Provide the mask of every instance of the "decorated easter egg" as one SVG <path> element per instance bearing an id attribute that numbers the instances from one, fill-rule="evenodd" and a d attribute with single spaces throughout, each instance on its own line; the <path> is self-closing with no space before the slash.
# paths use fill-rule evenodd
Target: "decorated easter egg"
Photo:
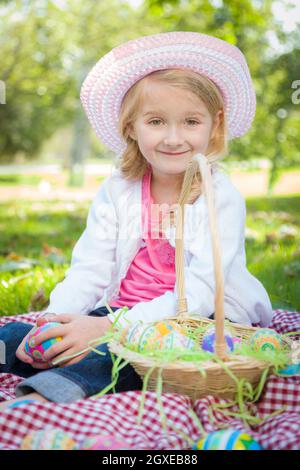
<path id="1" fill-rule="evenodd" d="M 76 442 L 66 433 L 59 429 L 46 429 L 44 430 L 34 431 L 27 435 L 22 441 L 21 446 L 20 445 L 21 450 L 76 450 L 77 446 Z"/>
<path id="2" fill-rule="evenodd" d="M 192 448 L 194 450 L 263 450 L 259 443 L 253 439 L 250 435 L 242 431 L 227 429 L 213 432 L 209 434 L 203 439 L 194 444 Z"/>
<path id="3" fill-rule="evenodd" d="M 165 335 L 163 339 L 163 343 L 161 349 L 165 349 L 169 350 L 176 349 L 186 349 L 190 350 L 194 348 L 195 348 L 195 342 L 189 337 L 182 333 L 180 333 L 176 331 L 173 331 L 169 334 Z"/>
<path id="4" fill-rule="evenodd" d="M 211 327 L 204 333 L 202 341 L 202 349 L 206 351 L 214 353 L 215 351 L 215 340 L 216 336 L 215 327 Z M 232 335 L 229 331 L 225 330 L 224 333 L 225 339 L 227 346 L 228 351 L 233 351 L 234 347 L 233 339 Z"/>
<path id="5" fill-rule="evenodd" d="M 37 362 L 45 362 L 43 354 L 50 347 L 58 341 L 63 339 L 60 337 L 52 338 L 36 346 L 33 344 L 32 340 L 41 333 L 47 329 L 52 328 L 56 326 L 60 326 L 61 324 L 57 322 L 50 322 L 42 325 L 42 326 L 34 328 L 29 335 L 25 344 L 25 352 L 30 356 Z"/>
<path id="6" fill-rule="evenodd" d="M 19 400 L 15 402 L 14 402 L 7 406 L 8 409 L 14 409 L 18 407 L 34 403 L 39 404 L 37 403 L 42 403 L 38 400 L 28 399 L 21 399 L 23 400 Z"/>
<path id="7" fill-rule="evenodd" d="M 123 337 L 123 341 L 129 348 L 139 352 L 162 349 L 167 349 L 169 350 L 177 348 L 192 349 L 195 345 L 194 341 L 186 335 L 184 330 L 177 322 L 170 320 L 166 320 L 160 322 L 147 324 L 135 323 L 128 328 Z"/>
<path id="8" fill-rule="evenodd" d="M 250 347 L 255 351 L 273 351 L 280 350 L 283 345 L 283 341 L 281 335 L 274 330 L 267 328 L 261 328 L 256 331 L 250 338 Z"/>
<path id="9" fill-rule="evenodd" d="M 240 349 L 243 343 L 241 338 L 235 337 L 232 338 L 234 349 L 234 351 L 236 351 Z"/>
<path id="10" fill-rule="evenodd" d="M 126 450 L 131 448 L 127 444 L 122 441 L 117 440 L 114 436 L 108 435 L 101 436 L 92 436 L 86 439 L 80 447 L 80 450 Z"/>
<path id="11" fill-rule="evenodd" d="M 300 363 L 296 363 L 298 364 L 291 364 L 287 365 L 284 369 L 279 370 L 278 373 L 281 375 L 287 376 L 300 375 Z"/>

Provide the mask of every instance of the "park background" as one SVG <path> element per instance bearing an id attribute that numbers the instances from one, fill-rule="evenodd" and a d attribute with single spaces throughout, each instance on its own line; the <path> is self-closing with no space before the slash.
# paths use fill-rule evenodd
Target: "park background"
<path id="1" fill-rule="evenodd" d="M 0 0 L 0 237 L 0 315 L 11 315 L 46 308 L 51 290 L 64 276 L 69 265 L 73 246 L 84 229 L 89 205 L 103 179 L 110 175 L 115 161 L 115 155 L 98 140 L 90 127 L 79 100 L 80 85 L 93 64 L 114 46 L 139 36 L 168 31 L 195 31 L 216 36 L 238 46 L 244 53 L 248 61 L 257 95 L 257 111 L 252 129 L 243 137 L 230 143 L 229 154 L 223 164 L 235 185 L 246 198 L 247 210 L 246 247 L 248 268 L 266 287 L 274 308 L 300 309 L 300 247 L 299 205 L 300 187 L 300 9 L 298 1 L 278 0 L 168 0 L 95 1 L 91 0 Z"/>

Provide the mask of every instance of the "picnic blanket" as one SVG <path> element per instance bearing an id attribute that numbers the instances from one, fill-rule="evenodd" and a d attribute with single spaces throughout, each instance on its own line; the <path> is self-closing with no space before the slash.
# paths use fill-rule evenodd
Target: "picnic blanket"
<path id="1" fill-rule="evenodd" d="M 58 428 L 68 433 L 79 445 L 88 437 L 96 435 L 112 435 L 128 444 L 134 450 L 180 450 L 192 448 L 184 436 L 188 436 L 195 442 L 203 436 L 199 423 L 207 433 L 226 427 L 248 432 L 265 450 L 300 450 L 300 376 L 282 377 L 271 375 L 266 383 L 262 394 L 258 402 L 247 405 L 247 409 L 254 415 L 261 419 L 260 423 L 248 425 L 239 417 L 226 415 L 219 409 L 214 409 L 216 404 L 225 404 L 227 400 L 217 399 L 210 395 L 195 401 L 184 395 L 165 393 L 161 396 L 165 419 L 164 425 L 155 392 L 147 392 L 142 420 L 138 422 L 138 416 L 142 391 L 135 391 L 106 395 L 96 399 L 91 398 L 65 404 L 51 403 L 25 404 L 14 409 L 0 411 L 0 450 L 18 449 L 22 440 L 29 432 L 49 428 Z M 276 309 L 271 327 L 279 333 L 285 333 L 300 330 L 300 313 Z M 0 376 L 0 400 L 15 398 L 15 387 L 23 378 L 2 372 Z M 40 314 L 36 312 L 9 317 L 0 317 L 0 326 L 13 321 L 22 321 L 33 325 Z M 229 408 L 234 412 L 235 408 Z"/>

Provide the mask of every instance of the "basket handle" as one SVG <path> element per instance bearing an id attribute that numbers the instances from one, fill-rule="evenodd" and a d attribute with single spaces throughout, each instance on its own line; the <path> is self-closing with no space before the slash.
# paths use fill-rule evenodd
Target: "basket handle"
<path id="1" fill-rule="evenodd" d="M 184 216 L 184 206 L 189 194 L 194 174 L 199 167 L 201 173 L 204 192 L 208 208 L 208 216 L 211 235 L 215 280 L 215 322 L 216 334 L 215 349 L 217 356 L 223 360 L 227 358 L 227 347 L 224 335 L 224 284 L 219 236 L 217 226 L 216 215 L 214 203 L 213 186 L 211 172 L 211 167 L 206 157 L 202 154 L 193 155 L 193 158 L 186 171 L 183 183 L 183 189 L 180 195 L 178 203 L 178 211 L 176 221 L 175 250 L 175 257 L 176 279 L 178 297 L 177 306 L 177 315 L 179 319 L 188 316 L 187 307 L 187 302 L 185 292 L 184 267 L 184 242 L 183 238 Z"/>

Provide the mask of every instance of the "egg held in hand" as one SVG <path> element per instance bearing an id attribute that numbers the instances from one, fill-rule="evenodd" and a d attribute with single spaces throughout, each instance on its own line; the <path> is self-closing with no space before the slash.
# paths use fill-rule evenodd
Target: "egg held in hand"
<path id="1" fill-rule="evenodd" d="M 40 334 L 46 330 L 54 327 L 62 325 L 57 322 L 50 322 L 46 323 L 39 327 L 35 327 L 29 335 L 25 344 L 25 352 L 37 362 L 41 363 L 45 362 L 44 355 L 45 351 L 58 341 L 60 341 L 63 339 L 60 337 L 52 338 L 43 342 L 35 347 L 33 340 Z"/>

